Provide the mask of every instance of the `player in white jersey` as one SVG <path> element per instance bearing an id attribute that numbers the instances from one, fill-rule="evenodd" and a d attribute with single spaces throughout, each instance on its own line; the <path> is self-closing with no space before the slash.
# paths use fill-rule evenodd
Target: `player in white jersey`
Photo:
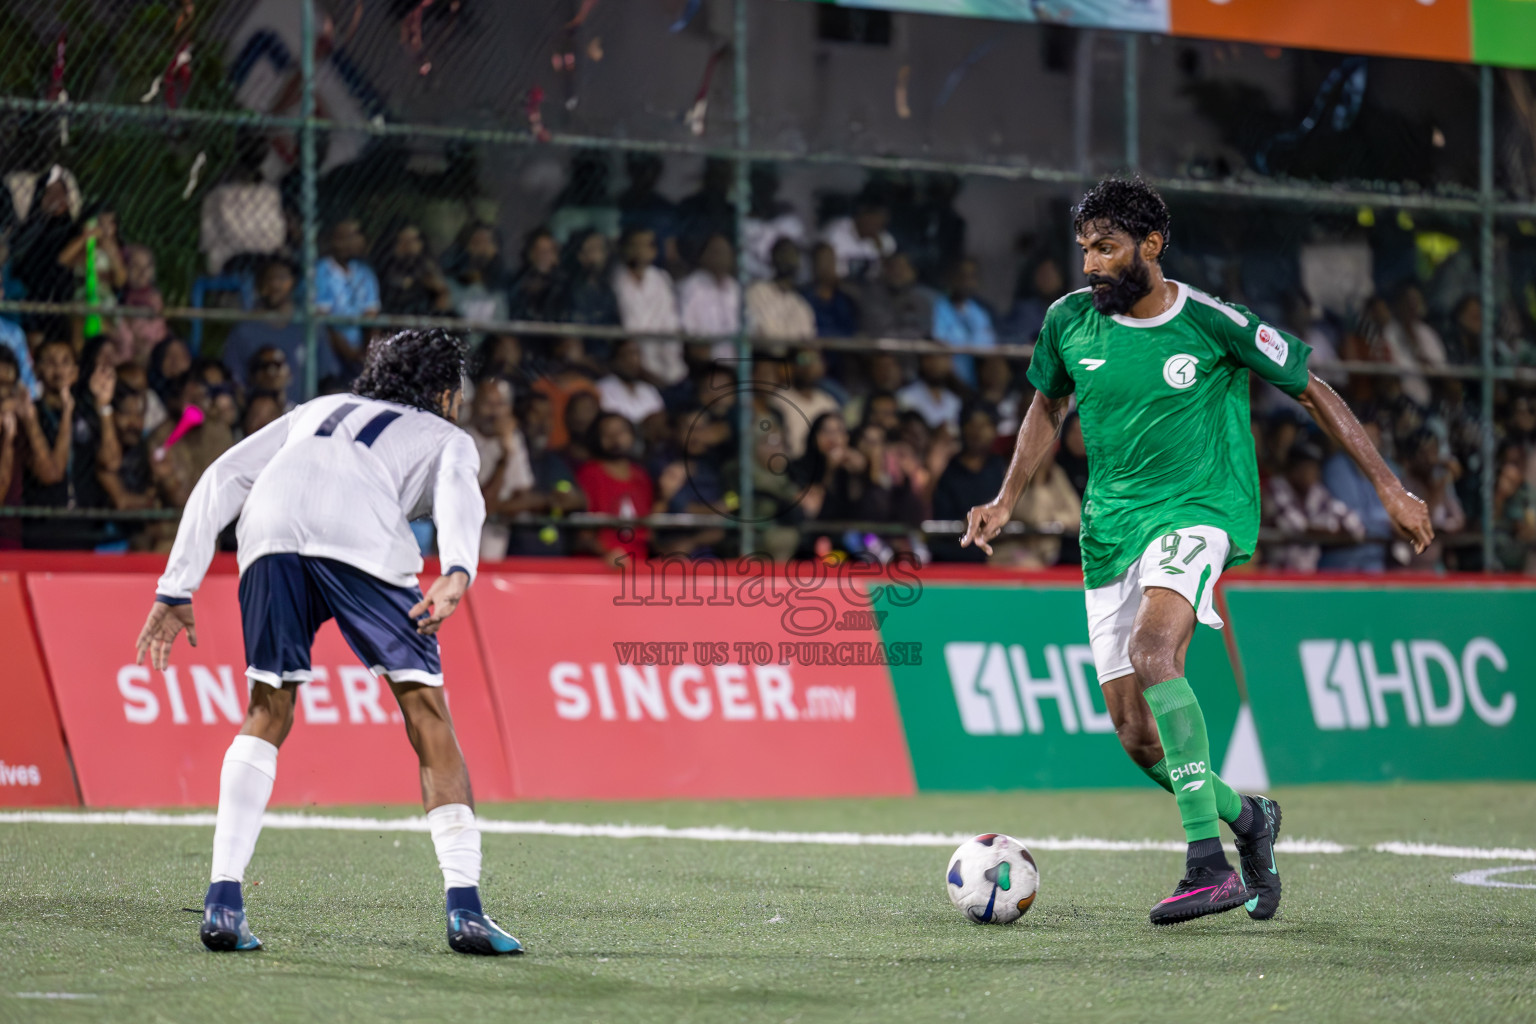
<path id="1" fill-rule="evenodd" d="M 316 631 L 330 617 L 364 665 L 390 682 L 418 757 L 424 805 L 445 883 L 449 946 L 458 953 L 520 953 L 522 946 L 482 912 L 478 891 L 482 852 L 468 774 L 446 705 L 436 632 L 463 598 L 476 572 L 484 510 L 476 445 L 456 423 L 462 400 L 464 344 L 443 331 L 408 331 L 370 346 L 366 365 L 352 392 L 307 402 L 231 448 L 205 471 L 190 497 L 151 612 L 137 643 L 137 656 L 165 670 L 174 638 L 184 628 L 197 645 L 191 598 L 207 571 L 219 534 L 237 515 L 241 611 L 251 693 L 246 719 L 223 761 L 211 876 L 200 937 L 211 950 L 259 949 L 244 915 L 241 885 L 274 783 L 278 750 L 293 724 L 296 689 L 312 677 L 310 651 Z M 408 521 L 429 514 L 435 520 L 443 572 L 424 597 L 416 581 L 423 564 Z"/>

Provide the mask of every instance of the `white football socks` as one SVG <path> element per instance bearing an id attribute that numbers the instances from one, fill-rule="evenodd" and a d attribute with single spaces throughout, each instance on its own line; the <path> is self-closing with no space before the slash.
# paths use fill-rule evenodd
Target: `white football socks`
<path id="1" fill-rule="evenodd" d="M 252 856 L 261 829 L 264 812 L 274 786 L 278 748 L 265 740 L 249 735 L 237 735 L 225 755 L 221 772 L 219 800 L 214 837 L 211 882 L 240 882 Z"/>
<path id="2" fill-rule="evenodd" d="M 427 818 L 440 866 L 444 875 L 445 889 L 478 887 L 481 868 L 481 835 L 476 823 L 473 809 L 464 804 L 446 804 L 427 812 Z"/>

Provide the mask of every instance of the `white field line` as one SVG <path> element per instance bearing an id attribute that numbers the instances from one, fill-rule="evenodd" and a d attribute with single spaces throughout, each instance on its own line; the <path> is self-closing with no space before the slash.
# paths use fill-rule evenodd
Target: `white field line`
<path id="1" fill-rule="evenodd" d="M 971 834 L 925 832 L 893 834 L 886 833 L 769 831 L 721 826 L 677 828 L 653 825 L 571 823 L 480 818 L 477 823 L 483 833 L 566 837 L 570 838 L 651 839 L 810 845 L 952 848 L 969 838 Z M 135 825 L 212 827 L 216 816 L 207 812 L 176 814 L 136 811 L 116 812 L 0 811 L 0 824 Z M 386 819 L 270 812 L 264 818 L 265 829 L 427 833 L 430 829 L 424 816 Z M 1468 847 L 1386 841 L 1363 849 L 1383 854 L 1454 859 L 1536 861 L 1536 849 Z M 1174 841 L 1044 837 L 1021 840 L 1031 849 L 1051 852 L 1184 852 L 1185 843 Z M 1277 852 L 1297 854 L 1343 854 L 1358 848 L 1326 840 L 1287 838 L 1276 843 Z"/>

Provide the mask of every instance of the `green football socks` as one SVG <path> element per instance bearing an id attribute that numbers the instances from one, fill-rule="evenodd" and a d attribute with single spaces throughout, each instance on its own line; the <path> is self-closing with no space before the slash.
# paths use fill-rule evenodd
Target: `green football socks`
<path id="1" fill-rule="evenodd" d="M 1241 795 L 1233 789 L 1215 773 L 1211 773 L 1210 778 L 1216 794 L 1218 816 L 1221 820 L 1233 825 L 1237 823 L 1242 811 Z M 1170 779 L 1167 759 L 1166 757 L 1149 767 L 1138 765 L 1149 778 L 1170 794 L 1174 793 L 1174 788 Z"/>
<path id="2" fill-rule="evenodd" d="M 1209 742 L 1203 715 L 1187 679 L 1181 677 L 1155 684 L 1143 692 L 1155 719 L 1164 751 L 1168 782 L 1177 801 L 1187 840 L 1192 843 L 1220 837 L 1218 807 L 1223 802 L 1236 806 L 1232 816 L 1235 821 L 1241 801 L 1226 787 L 1231 800 L 1219 801 L 1215 773 L 1210 766 Z"/>

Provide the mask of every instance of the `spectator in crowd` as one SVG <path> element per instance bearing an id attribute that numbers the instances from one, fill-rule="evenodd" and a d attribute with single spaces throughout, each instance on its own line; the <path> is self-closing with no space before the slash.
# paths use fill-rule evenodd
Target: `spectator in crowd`
<path id="1" fill-rule="evenodd" d="M 534 479 L 525 440 L 513 412 L 511 385 L 505 380 L 493 377 L 477 380 L 466 429 L 478 450 L 480 463 L 479 478 L 486 507 L 487 518 L 481 531 L 480 558 L 487 561 L 498 561 L 507 557 L 511 528 L 504 518 L 522 513 L 542 510 L 546 504 L 533 491 Z"/>
<path id="2" fill-rule="evenodd" d="M 1525 453 L 1519 444 L 1507 443 L 1500 447 L 1495 464 L 1497 468 L 1494 497 L 1494 542 L 1496 567 L 1507 572 L 1530 572 L 1536 568 L 1532 545 L 1536 543 L 1536 489 L 1523 473 Z"/>
<path id="3" fill-rule="evenodd" d="M 243 386 L 250 386 L 249 368 L 255 355 L 263 349 L 274 348 L 281 352 L 292 373 L 287 394 L 291 404 L 303 401 L 304 371 L 308 356 L 305 328 L 293 318 L 295 277 L 291 266 L 283 259 L 273 257 L 262 267 L 258 279 L 258 310 L 283 316 L 285 320 L 252 320 L 239 322 L 227 337 L 222 354 L 225 364 L 233 369 L 236 381 Z M 317 380 L 339 373 L 337 349 L 322 340 L 317 352 Z M 174 371 L 165 370 L 164 377 L 175 376 Z"/>
<path id="4" fill-rule="evenodd" d="M 256 390 L 250 393 L 241 420 L 241 437 L 249 437 L 282 416 L 285 411 L 285 398 L 281 391 Z"/>
<path id="5" fill-rule="evenodd" d="M 705 242 L 699 261 L 699 268 L 683 279 L 678 288 L 679 321 L 684 333 L 697 336 L 718 335 L 734 335 L 739 328 L 740 318 L 741 290 L 735 275 L 735 253 L 726 235 L 714 234 Z M 727 359 L 734 355 L 734 341 L 722 338 L 711 345 L 714 358 Z"/>
<path id="6" fill-rule="evenodd" d="M 919 379 L 897 391 L 898 403 L 903 410 L 911 410 L 920 414 L 933 431 L 947 430 L 950 437 L 959 437 L 959 416 L 963 402 L 950 386 L 954 375 L 950 356 L 944 353 L 924 353 L 919 360 Z"/>
<path id="7" fill-rule="evenodd" d="M 585 438 L 592 417 L 596 415 L 598 408 L 598 391 L 593 381 L 588 359 L 582 340 L 572 337 L 563 337 L 556 340 L 553 357 L 547 371 L 533 380 L 531 386 L 533 390 L 548 397 L 552 407 L 551 446 L 562 450 L 574 438 Z M 574 435 L 566 433 L 569 405 L 583 396 L 591 400 L 591 411 Z"/>
<path id="8" fill-rule="evenodd" d="M 668 273 L 655 265 L 656 245 L 654 232 L 644 229 L 634 229 L 627 232 L 620 243 L 622 264 L 614 273 L 613 286 L 618 302 L 623 328 L 636 334 L 663 335 L 676 333 L 681 325 L 672 280 Z M 656 339 L 647 342 L 641 354 L 642 369 L 649 380 L 660 388 L 674 384 L 686 377 L 681 341 Z"/>
<path id="9" fill-rule="evenodd" d="M 9 314 L 0 314 L 0 347 L 9 351 L 15 359 L 20 383 L 34 398 L 39 394 L 39 387 L 33 366 L 27 335 L 20 323 Z M 8 301 L 23 299 L 26 291 L 11 275 L 9 242 L 4 233 L 0 231 L 0 297 Z"/>
<path id="10" fill-rule="evenodd" d="M 189 370 L 167 382 L 167 422 L 149 436 L 153 457 L 173 460 L 176 488 L 180 496 L 175 504 L 181 505 L 208 467 L 234 443 L 233 432 L 221 419 L 214 415 L 212 401 L 205 384 L 197 374 Z M 203 417 L 201 423 L 189 430 L 173 445 L 167 444 L 171 432 L 182 419 L 186 409 L 196 407 Z"/>
<path id="11" fill-rule="evenodd" d="M 811 424 L 823 414 L 835 413 L 840 410 L 840 403 L 822 386 L 827 372 L 821 351 L 813 348 L 802 348 L 794 351 L 788 371 L 789 387 L 772 393 L 767 401 L 781 416 L 785 450 L 791 458 L 798 458 L 805 452 Z"/>
<path id="12" fill-rule="evenodd" d="M 79 364 L 72 345 L 63 338 L 50 338 L 37 350 L 37 367 L 43 390 L 41 402 L 21 406 L 29 441 L 29 457 L 23 484 L 23 504 L 57 508 L 100 507 L 103 503 L 95 474 L 98 462 L 115 469 L 121 457 L 111 419 L 111 402 L 116 383 L 103 338 L 85 352 L 91 360 L 84 387 L 76 387 L 80 382 Z M 61 549 L 94 547 L 103 538 L 100 526 L 87 521 L 63 519 L 28 519 L 23 526 L 24 544 L 30 548 Z M 82 394 L 88 411 L 80 406 Z"/>
<path id="13" fill-rule="evenodd" d="M 662 157 L 649 153 L 631 153 L 626 156 L 627 187 L 618 200 L 621 230 L 625 237 L 636 231 L 650 231 L 663 266 L 672 267 L 682 264 L 677 250 L 678 214 L 676 205 L 659 193 L 657 188 L 664 169 Z"/>
<path id="14" fill-rule="evenodd" d="M 496 228 L 484 222 L 472 222 L 462 229 L 454 247 L 454 255 L 450 263 L 449 291 L 454 315 L 467 320 L 483 322 L 505 320 L 507 316 L 507 303 L 504 287 L 504 273 L 501 261 L 501 237 Z M 481 335 L 472 331 L 468 336 L 468 342 L 472 348 L 480 343 Z"/>
<path id="15" fill-rule="evenodd" d="M 542 503 L 533 510 L 553 516 L 562 516 L 585 509 L 585 497 L 575 482 L 574 471 L 564 455 L 550 446 L 552 420 L 552 406 L 546 395 L 529 390 L 518 396 L 514 411 L 524 437 L 534 481 L 532 493 L 542 497 Z M 569 541 L 567 533 L 552 526 L 532 527 L 513 526 L 507 554 L 527 556 L 556 556 L 568 553 Z"/>
<path id="16" fill-rule="evenodd" d="M 452 308 L 452 292 L 436 262 L 427 251 L 426 243 L 419 225 L 407 221 L 396 230 L 387 250 L 377 261 L 381 308 L 385 313 L 395 315 L 441 315 Z"/>
<path id="17" fill-rule="evenodd" d="M 15 278 L 24 288 L 28 301 L 66 304 L 74 299 L 75 284 L 73 270 L 60 260 L 65 249 L 79 234 L 76 218 L 80 208 L 79 190 L 68 171 L 55 164 L 35 188 L 36 195 L 12 242 Z M 49 314 L 28 315 L 24 325 L 34 348 L 45 337 L 64 337 L 69 331 L 68 319 Z"/>
<path id="18" fill-rule="evenodd" d="M 153 433 L 167 418 L 167 395 L 170 380 L 191 368 L 193 362 L 189 347 L 177 337 L 171 335 L 151 350 L 149 361 L 143 372 L 143 388 L 146 392 L 146 433 Z M 124 364 L 120 373 L 135 387 L 139 386 L 136 378 L 137 364 Z"/>
<path id="19" fill-rule="evenodd" d="M 881 263 L 896 252 L 896 241 L 887 229 L 890 219 L 890 211 L 887 203 L 877 190 L 867 187 L 857 198 L 853 215 L 832 220 L 823 228 L 822 239 L 833 250 L 837 276 L 841 279 L 862 283 L 878 279 L 882 270 Z"/>
<path id="20" fill-rule="evenodd" d="M 1008 461 L 993 451 L 998 431 L 998 418 L 995 408 L 978 402 L 967 407 L 961 414 L 961 450 L 948 464 L 938 480 L 931 500 L 934 519 L 965 522 L 972 507 L 990 502 L 1000 492 Z M 988 556 L 975 546 L 960 548 L 958 536 L 936 536 L 929 542 L 933 556 L 938 561 L 983 562 Z"/>
<path id="21" fill-rule="evenodd" d="M 380 285 L 374 271 L 363 259 L 368 243 L 356 219 L 345 219 L 334 225 L 329 236 L 328 251 L 316 267 L 316 307 L 319 312 L 345 316 L 375 316 L 381 309 Z M 332 326 L 327 327 L 328 340 L 335 355 L 335 371 L 349 380 L 360 372 L 366 349 L 364 328 L 356 326 Z"/>
<path id="22" fill-rule="evenodd" d="M 76 278 L 74 299 L 85 302 L 83 282 L 89 272 L 86 256 L 90 243 L 95 242 L 95 269 L 100 285 L 98 304 L 110 304 L 127 282 L 127 269 L 118 235 L 118 220 L 116 210 L 104 203 L 95 203 L 86 211 L 78 233 L 66 244 L 59 256 L 60 263 L 71 270 Z"/>
<path id="23" fill-rule="evenodd" d="M 1012 307 L 996 331 L 1000 338 L 1010 344 L 1029 344 L 1036 340 L 1049 307 L 1066 292 L 1065 277 L 1057 260 L 1050 255 L 1042 255 L 1028 263 L 1017 284 Z"/>
<path id="24" fill-rule="evenodd" d="M 547 228 L 538 227 L 528 233 L 522 248 L 522 265 L 509 283 L 508 316 L 514 320 L 546 321 L 558 319 L 557 299 L 563 288 L 564 283 L 559 260 L 559 248 L 552 233 Z"/>
<path id="25" fill-rule="evenodd" d="M 616 235 L 620 231 L 621 214 L 612 197 L 609 179 L 609 153 L 599 150 L 578 150 L 572 156 L 566 183 L 554 202 L 548 225 L 558 249 L 575 233 L 593 230 L 608 236 Z"/>
<path id="26" fill-rule="evenodd" d="M 571 465 L 578 467 L 596 454 L 595 450 L 589 446 L 593 437 L 592 427 L 602 412 L 597 396 L 592 392 L 580 392 L 570 396 L 562 417 L 557 422 L 563 429 L 566 439 L 565 444 L 551 448 L 561 453 Z M 551 443 L 553 447 L 554 436 L 552 423 Z"/>
<path id="27" fill-rule="evenodd" d="M 791 204 L 777 198 L 780 181 L 777 167 L 767 163 L 753 163 L 749 171 L 751 200 L 745 226 L 745 242 L 744 263 L 749 279 L 760 280 L 777 276 L 780 270 L 773 258 L 773 251 L 781 240 L 788 240 L 797 250 L 807 242 L 806 226 Z"/>
<path id="28" fill-rule="evenodd" d="M 644 431 L 647 419 L 664 411 L 664 403 L 658 388 L 643 378 L 641 347 L 634 339 L 625 339 L 615 345 L 610 363 L 613 372 L 597 381 L 597 391 L 601 408 L 604 412 L 622 416 L 632 424 L 639 424 Z"/>
<path id="29" fill-rule="evenodd" d="M 901 411 L 895 394 L 889 391 L 877 390 L 871 393 L 864 402 L 861 415 L 857 423 L 860 427 L 872 424 L 886 433 L 888 437 L 896 437 L 901 425 Z"/>
<path id="30" fill-rule="evenodd" d="M 947 291 L 934 298 L 931 337 L 951 345 L 991 348 L 998 344 L 990 313 L 975 297 L 979 289 L 978 267 L 975 259 L 962 259 L 950 270 L 947 280 Z M 955 371 L 958 377 L 974 388 L 977 382 L 974 356 L 960 355 L 954 358 Z"/>
<path id="31" fill-rule="evenodd" d="M 1338 451 L 1329 456 L 1323 466 L 1322 483 L 1327 492 L 1342 503 L 1364 527 L 1363 543 L 1357 545 L 1331 546 L 1322 551 L 1317 563 L 1318 568 L 1364 572 L 1380 572 L 1385 571 L 1387 548 L 1393 537 L 1391 522 L 1371 483 L 1344 452 Z M 1402 475 L 1386 452 L 1381 427 L 1370 414 L 1360 416 L 1364 432 L 1396 476 Z"/>
<path id="32" fill-rule="evenodd" d="M 557 304 L 560 319 L 574 323 L 617 327 L 621 321 L 617 297 L 610 282 L 608 240 L 602 233 L 590 230 L 573 234 L 566 244 L 565 276 Z"/>
<path id="33" fill-rule="evenodd" d="M 676 207 L 679 236 L 679 252 L 685 262 L 693 263 L 699 260 L 704 247 L 712 236 L 734 237 L 736 217 L 730 196 L 734 180 L 734 163 L 726 159 L 712 157 L 705 159 L 699 189 L 679 202 Z"/>
<path id="34" fill-rule="evenodd" d="M 994 355 L 980 358 L 977 363 L 977 399 L 989 404 L 996 410 L 998 418 L 997 441 L 1001 452 L 1010 448 L 1021 422 L 1023 413 L 1027 406 L 1026 397 L 1014 378 L 1012 365 L 1006 357 Z"/>
<path id="35" fill-rule="evenodd" d="M 1040 568 L 1061 564 L 1076 564 L 1081 560 L 1077 539 L 1081 522 L 1082 504 L 1074 483 L 1059 458 L 1061 445 L 1053 446 L 1052 457 L 1041 467 L 1031 485 L 1015 507 L 1012 519 L 1024 523 L 1032 533 L 1016 541 L 1006 540 L 1001 549 L 995 543 L 993 563 L 1022 568 Z"/>
<path id="36" fill-rule="evenodd" d="M 801 490 L 800 511 L 806 520 L 845 521 L 862 518 L 864 490 L 868 480 L 868 463 L 863 453 L 851 444 L 847 427 L 836 413 L 827 411 L 811 422 L 808 442 L 804 453 L 790 463 L 789 476 Z"/>
<path id="37" fill-rule="evenodd" d="M 1350 537 L 1358 542 L 1365 538 L 1366 528 L 1359 515 L 1342 501 L 1332 495 L 1322 481 L 1322 452 L 1312 441 L 1302 440 L 1292 445 L 1288 454 L 1284 473 L 1273 476 L 1267 481 L 1270 521 L 1289 541 L 1266 550 L 1266 561 L 1277 568 L 1310 573 L 1316 571 L 1322 548 L 1314 541 L 1318 537 Z"/>
<path id="38" fill-rule="evenodd" d="M 1424 320 L 1426 309 L 1422 293 L 1417 285 L 1409 284 L 1401 289 L 1392 308 L 1392 319 L 1383 326 L 1382 335 L 1391 362 L 1397 366 L 1415 369 L 1444 367 L 1447 363 L 1445 347 L 1439 336 Z M 1420 376 L 1410 375 L 1402 378 L 1402 392 L 1423 408 L 1431 405 L 1431 393 L 1427 379 Z"/>
<path id="39" fill-rule="evenodd" d="M 163 296 L 157 286 L 157 267 L 154 253 L 145 245 L 131 244 L 124 247 L 123 252 L 126 274 L 126 283 L 122 296 L 122 306 L 148 308 L 158 312 L 164 308 Z M 117 344 L 117 359 L 119 363 L 130 362 L 145 363 L 152 348 L 169 335 L 169 328 L 163 317 L 120 317 L 112 327 Z"/>
<path id="40" fill-rule="evenodd" d="M 654 510 L 655 492 L 652 482 L 642 466 L 632 458 L 635 445 L 635 429 L 624 416 L 606 411 L 593 422 L 589 443 L 593 457 L 577 468 L 576 479 L 587 500 L 588 510 L 593 513 L 627 519 L 647 516 Z M 636 526 L 621 528 L 607 527 L 597 530 L 595 537 L 586 538 L 587 548 L 613 565 L 627 556 L 635 564 L 646 557 L 650 536 L 648 527 Z"/>
<path id="41" fill-rule="evenodd" d="M 865 362 L 865 376 L 868 386 L 859 390 L 868 392 L 870 396 L 887 393 L 897 395 L 906 383 L 906 374 L 899 356 L 889 352 L 870 353 Z M 855 392 L 844 405 L 845 423 L 858 424 L 867 419 L 868 404 L 874 399 Z"/>
<path id="42" fill-rule="evenodd" d="M 934 325 L 933 295 L 920 284 L 910 261 L 903 253 L 895 253 L 885 260 L 884 273 L 879 279 L 869 282 L 861 292 L 860 317 L 864 333 L 874 338 L 921 339 L 930 337 Z"/>
<path id="43" fill-rule="evenodd" d="M 121 510 L 149 509 L 164 506 L 167 497 L 177 497 L 165 491 L 171 484 L 172 465 L 167 459 L 154 460 L 144 432 L 145 393 L 119 384 L 112 401 L 112 418 L 121 453 L 116 469 L 101 463 L 97 468 L 97 479 L 110 507 Z M 131 539 L 143 532 L 123 523 Z"/>
<path id="44" fill-rule="evenodd" d="M 28 459 L 26 431 L 20 409 L 23 404 L 31 405 L 31 397 L 21 379 L 19 362 L 9 347 L 0 346 L 0 506 L 14 507 L 22 504 L 23 467 Z M 10 517 L 0 517 L 0 550 L 13 550 L 22 547 L 21 520 Z"/>
<path id="45" fill-rule="evenodd" d="M 717 515 L 726 508 L 727 485 L 709 439 L 713 431 L 708 429 L 695 430 L 695 426 L 705 426 L 699 421 L 712 419 L 709 409 L 678 413 L 673 419 L 673 442 L 676 446 L 676 458 L 663 464 L 656 476 L 657 510 L 680 514 Z M 727 536 L 726 530 L 718 527 L 661 530 L 655 537 L 654 546 L 658 555 L 680 555 L 691 557 L 710 554 Z"/>
<path id="46" fill-rule="evenodd" d="M 282 349 L 275 346 L 267 346 L 260 349 L 251 357 L 244 379 L 246 388 L 253 394 L 268 393 L 277 396 L 280 402 L 279 414 L 292 410 L 297 404 L 289 398 L 293 375 L 285 354 Z"/>
<path id="47" fill-rule="evenodd" d="M 1408 568 L 1421 571 L 1440 571 L 1446 568 L 1446 538 L 1462 531 L 1467 526 L 1467 519 L 1456 492 L 1455 484 L 1462 471 L 1460 464 L 1453 458 L 1443 453 L 1439 436 L 1427 429 L 1422 429 L 1408 439 L 1404 449 L 1403 486 L 1426 502 L 1436 537 L 1423 552 L 1411 555 Z"/>
<path id="48" fill-rule="evenodd" d="M 280 188 L 265 179 L 261 170 L 270 150 L 268 140 L 255 129 L 237 129 L 234 163 L 225 180 L 209 190 L 201 206 L 199 247 L 206 255 L 208 273 L 216 275 L 223 273 L 234 256 L 276 256 L 283 251 L 287 229 Z"/>
<path id="49" fill-rule="evenodd" d="M 820 242 L 812 250 L 813 277 L 802 293 L 813 311 L 817 335 L 821 337 L 851 337 L 860 332 L 860 319 L 858 303 L 852 291 L 845 285 L 840 273 L 836 251 L 830 243 Z"/>
<path id="50" fill-rule="evenodd" d="M 782 237 L 773 243 L 771 252 L 772 276 L 770 280 L 760 280 L 749 286 L 746 295 L 749 329 L 754 336 L 765 340 L 793 342 L 811 340 L 817 333 L 815 315 L 810 305 L 796 289 L 800 265 L 800 251 L 795 241 L 788 237 Z"/>

